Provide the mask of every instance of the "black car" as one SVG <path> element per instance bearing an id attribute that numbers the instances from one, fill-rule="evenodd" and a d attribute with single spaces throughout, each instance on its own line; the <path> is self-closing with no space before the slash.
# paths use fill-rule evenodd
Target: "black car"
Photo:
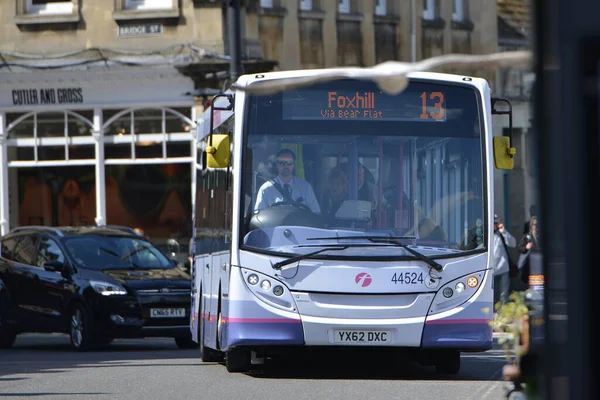
<path id="1" fill-rule="evenodd" d="M 17 334 L 27 332 L 68 333 L 74 349 L 82 351 L 110 343 L 114 338 L 173 337 L 180 348 L 198 347 L 191 337 L 189 326 L 190 300 L 190 276 L 145 238 L 126 228 L 110 226 L 106 227 L 21 227 L 0 238 L 0 348 L 11 348 Z"/>

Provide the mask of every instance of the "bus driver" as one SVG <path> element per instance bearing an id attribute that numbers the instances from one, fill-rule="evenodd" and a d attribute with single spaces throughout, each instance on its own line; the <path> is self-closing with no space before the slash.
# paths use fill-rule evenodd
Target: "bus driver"
<path id="1" fill-rule="evenodd" d="M 296 155 L 291 150 L 283 148 L 276 154 L 276 160 L 277 176 L 273 179 L 264 183 L 258 191 L 254 211 L 261 210 L 268 207 L 277 202 L 300 202 L 305 204 L 315 213 L 321 213 L 320 208 L 312 187 L 307 181 L 294 175 Z"/>

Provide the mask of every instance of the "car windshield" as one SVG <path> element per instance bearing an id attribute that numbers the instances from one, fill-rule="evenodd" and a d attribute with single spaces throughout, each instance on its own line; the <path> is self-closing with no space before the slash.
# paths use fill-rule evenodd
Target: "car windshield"
<path id="1" fill-rule="evenodd" d="M 149 242 L 145 240 L 132 237 L 122 236 L 88 235 L 74 236 L 66 240 L 66 246 L 67 250 L 78 265 L 85 268 L 101 270 L 106 269 L 160 268 L 165 269 L 174 267 L 173 263 L 162 253 Z"/>
<path id="2" fill-rule="evenodd" d="M 361 236 L 379 236 L 394 237 L 406 243 L 424 247 L 428 255 L 455 253 L 483 246 L 485 190 L 483 142 L 480 98 L 473 88 L 455 84 L 412 81 L 406 90 L 397 96 L 385 95 L 373 83 L 345 80 L 269 96 L 257 96 L 250 99 L 243 152 L 244 214 L 241 239 L 245 248 L 300 254 L 315 250 L 313 246 L 329 246 L 341 243 L 336 237 Z M 370 254 L 374 256 L 408 254 L 400 246 L 383 246 L 344 249 L 343 255 L 351 256 Z"/>

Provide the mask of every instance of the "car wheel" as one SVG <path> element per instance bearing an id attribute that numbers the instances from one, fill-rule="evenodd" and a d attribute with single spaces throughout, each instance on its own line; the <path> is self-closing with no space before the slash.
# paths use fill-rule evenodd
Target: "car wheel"
<path id="1" fill-rule="evenodd" d="M 189 337 L 176 337 L 175 340 L 177 347 L 181 349 L 195 349 L 199 347 L 199 344 L 194 341 Z"/>
<path id="2" fill-rule="evenodd" d="M 71 345 L 76 351 L 87 351 L 96 347 L 98 343 L 93 334 L 93 326 L 91 317 L 87 309 L 80 303 L 74 306 L 71 312 L 70 320 L 69 333 Z"/>
<path id="3" fill-rule="evenodd" d="M 4 349 L 11 348 L 13 345 L 17 336 L 15 330 L 10 326 L 9 326 L 3 311 L 2 310 L 2 303 L 0 303 L 0 349 Z"/>

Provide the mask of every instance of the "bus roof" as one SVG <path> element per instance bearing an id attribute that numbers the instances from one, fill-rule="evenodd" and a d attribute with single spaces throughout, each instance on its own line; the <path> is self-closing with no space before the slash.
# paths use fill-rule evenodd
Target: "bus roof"
<path id="1" fill-rule="evenodd" d="M 367 69 L 363 68 L 346 67 L 344 68 L 312 69 L 300 70 L 278 71 L 243 75 L 236 81 L 235 86 L 239 88 L 244 88 L 256 81 L 261 81 L 283 79 L 289 79 L 308 78 L 318 76 L 332 76 L 348 74 L 348 71 L 356 70 L 361 79 L 367 79 Z M 460 83 L 474 86 L 482 90 L 485 86 L 489 86 L 486 80 L 478 77 L 436 72 L 426 72 L 409 72 L 407 75 L 409 79 L 427 79 L 452 83 Z M 353 79 L 341 76 L 336 79 Z M 334 80 L 326 78 L 323 80 Z"/>

